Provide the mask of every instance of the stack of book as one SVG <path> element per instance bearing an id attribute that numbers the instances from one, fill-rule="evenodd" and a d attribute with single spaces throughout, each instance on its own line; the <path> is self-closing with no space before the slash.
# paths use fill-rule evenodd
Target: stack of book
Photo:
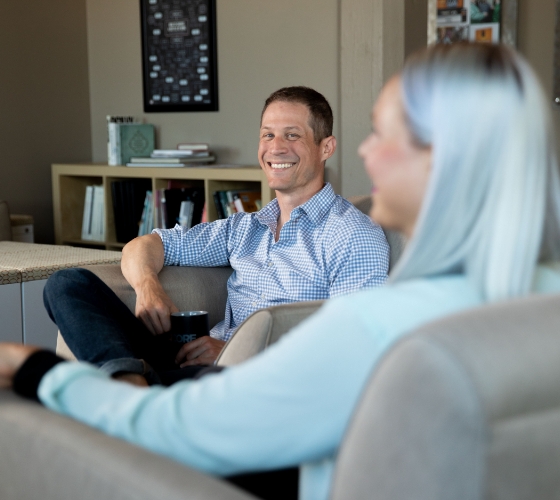
<path id="1" fill-rule="evenodd" d="M 81 239 L 91 241 L 105 241 L 104 187 L 100 185 L 86 186 L 86 192 L 85 196 L 83 217 L 82 222 Z"/>
<path id="2" fill-rule="evenodd" d="M 183 167 L 208 164 L 215 161 L 215 157 L 209 150 L 208 144 L 202 143 L 194 143 L 190 144 L 179 144 L 177 149 L 156 149 L 151 152 L 150 156 L 133 156 L 127 164 L 130 167 Z"/>
<path id="3" fill-rule="evenodd" d="M 125 165 L 130 162 L 132 157 L 147 157 L 154 151 L 155 143 L 155 130 L 153 125 L 140 123 L 133 117 L 127 116 L 113 116 L 107 115 L 108 165 Z"/>
<path id="4" fill-rule="evenodd" d="M 213 193 L 214 201 L 219 218 L 225 218 L 239 212 L 256 212 L 262 208 L 261 195 L 261 191 L 237 190 L 227 190 L 223 191 L 217 191 Z"/>

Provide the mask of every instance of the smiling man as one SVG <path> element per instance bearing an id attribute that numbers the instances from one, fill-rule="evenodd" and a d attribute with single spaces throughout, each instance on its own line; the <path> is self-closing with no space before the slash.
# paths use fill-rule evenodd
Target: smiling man
<path id="1" fill-rule="evenodd" d="M 45 287 L 45 305 L 69 347 L 79 359 L 106 366 L 107 370 L 133 383 L 145 384 L 146 363 L 156 365 L 152 353 L 158 349 L 157 337 L 170 329 L 170 314 L 178 310 L 159 283 L 158 274 L 164 265 L 213 267 L 231 265 L 233 272 L 228 282 L 228 297 L 224 320 L 213 327 L 209 336 L 198 339 L 183 346 L 174 360 L 181 368 L 212 364 L 229 338 L 244 319 L 258 309 L 290 302 L 326 299 L 362 288 L 382 285 L 388 276 L 389 250 L 383 231 L 349 202 L 335 194 L 330 184 L 324 182 L 325 161 L 336 151 L 336 140 L 332 133 L 333 116 L 330 106 L 321 94 L 307 87 L 287 87 L 274 92 L 266 101 L 262 112 L 258 156 L 270 186 L 276 193 L 276 198 L 257 213 L 237 213 L 226 219 L 200 224 L 187 231 L 180 226 L 167 230 L 156 229 L 153 234 L 134 239 L 123 248 L 122 272 L 137 294 L 135 315 L 131 313 L 94 274 L 82 269 L 61 270 L 52 276 Z"/>

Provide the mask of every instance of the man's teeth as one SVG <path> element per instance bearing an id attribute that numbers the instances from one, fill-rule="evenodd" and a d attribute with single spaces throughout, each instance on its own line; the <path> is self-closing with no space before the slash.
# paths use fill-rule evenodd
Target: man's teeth
<path id="1" fill-rule="evenodd" d="M 278 169 L 284 169 L 289 168 L 295 164 L 293 163 L 270 163 L 271 168 Z"/>

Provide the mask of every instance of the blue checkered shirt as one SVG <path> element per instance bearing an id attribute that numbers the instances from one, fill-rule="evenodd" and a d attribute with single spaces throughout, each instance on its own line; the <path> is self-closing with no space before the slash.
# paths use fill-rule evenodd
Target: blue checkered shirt
<path id="1" fill-rule="evenodd" d="M 290 219 L 282 228 L 277 243 L 275 237 L 280 210 L 276 198 L 256 213 L 237 213 L 227 218 L 210 223 L 201 223 L 186 231 L 179 225 L 167 230 L 153 230 L 161 237 L 164 248 L 164 265 L 214 267 L 231 265 L 234 271 L 228 281 L 228 296 L 224 320 L 211 329 L 210 336 L 227 341 L 245 318 L 258 309 L 281 304 L 330 298 L 362 288 L 382 285 L 386 281 L 389 262 L 389 247 L 382 229 L 345 199 L 335 194 L 328 182 L 322 190 L 305 203 L 292 211 Z"/>

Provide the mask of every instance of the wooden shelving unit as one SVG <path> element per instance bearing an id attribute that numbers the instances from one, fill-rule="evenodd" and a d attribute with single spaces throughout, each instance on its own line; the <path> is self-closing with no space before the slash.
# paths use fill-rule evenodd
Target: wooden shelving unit
<path id="1" fill-rule="evenodd" d="M 116 236 L 111 193 L 111 182 L 128 179 L 151 179 L 152 189 L 166 188 L 168 180 L 191 180 L 194 184 L 204 188 L 208 220 L 212 221 L 218 218 L 213 199 L 213 192 L 220 190 L 243 189 L 261 190 L 261 198 L 263 207 L 275 197 L 274 191 L 269 188 L 265 176 L 259 166 L 221 167 L 217 165 L 205 167 L 167 168 L 139 168 L 103 165 L 104 164 L 53 164 L 51 168 L 55 232 L 55 240 L 57 244 L 77 245 L 114 250 L 123 248 L 124 244 L 116 241 Z M 84 206 L 85 193 L 87 185 L 103 185 L 105 189 L 105 207 L 106 241 L 93 241 L 80 239 Z"/>

